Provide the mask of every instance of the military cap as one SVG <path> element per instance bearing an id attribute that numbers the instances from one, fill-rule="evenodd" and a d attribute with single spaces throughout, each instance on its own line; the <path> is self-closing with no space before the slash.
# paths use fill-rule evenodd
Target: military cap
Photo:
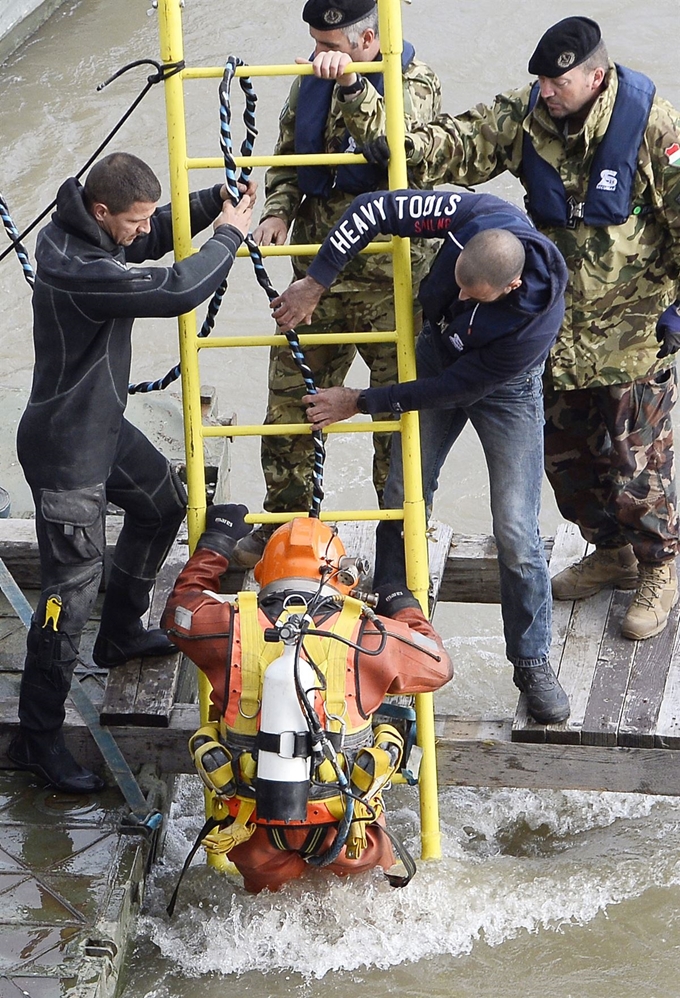
<path id="1" fill-rule="evenodd" d="M 573 16 L 564 19 L 550 27 L 541 38 L 528 64 L 528 72 L 533 75 L 555 78 L 560 76 L 584 62 L 595 50 L 601 42 L 601 32 L 597 23 L 589 18 L 580 16 Z"/>
<path id="2" fill-rule="evenodd" d="M 376 0 L 307 0 L 302 13 L 303 20 L 316 30 L 327 31 L 344 28 L 360 21 L 376 7 Z"/>

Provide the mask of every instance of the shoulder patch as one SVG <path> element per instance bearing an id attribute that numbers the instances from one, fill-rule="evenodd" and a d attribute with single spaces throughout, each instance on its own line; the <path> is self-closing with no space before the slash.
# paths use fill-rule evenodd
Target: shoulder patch
<path id="1" fill-rule="evenodd" d="M 670 165 L 675 166 L 680 166 L 680 144 L 675 142 L 664 150 L 665 154 L 667 157 Z"/>

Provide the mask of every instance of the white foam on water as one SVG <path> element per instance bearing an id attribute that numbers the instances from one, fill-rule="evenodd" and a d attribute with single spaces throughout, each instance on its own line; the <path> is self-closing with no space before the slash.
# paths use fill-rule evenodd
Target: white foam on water
<path id="1" fill-rule="evenodd" d="M 184 879 L 174 919 L 163 912 L 182 863 L 202 823 L 202 794 L 195 778 L 183 778 L 171 818 L 164 857 L 152 878 L 138 931 L 172 964 L 172 972 L 184 975 L 290 972 L 318 980 L 330 972 L 383 969 L 437 955 L 457 956 L 468 953 L 479 940 L 494 947 L 522 932 L 557 931 L 567 924 L 585 924 L 609 906 L 640 895 L 649 887 L 679 883 L 677 804 L 667 799 L 630 795 L 449 789 L 441 794 L 443 860 L 419 865 L 418 875 L 405 890 L 393 890 L 378 872 L 344 880 L 315 870 L 275 894 L 246 895 L 239 878 L 224 876 L 197 861 Z M 400 791 L 402 805 L 390 813 L 390 822 L 417 856 L 418 842 L 414 794 Z M 656 808 L 659 820 L 650 836 L 648 816 Z"/>

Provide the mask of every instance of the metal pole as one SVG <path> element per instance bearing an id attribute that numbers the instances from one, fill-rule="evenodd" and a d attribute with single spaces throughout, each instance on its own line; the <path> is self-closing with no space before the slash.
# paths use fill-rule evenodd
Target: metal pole
<path id="1" fill-rule="evenodd" d="M 407 583 L 427 614 L 429 579 L 425 505 L 423 499 L 418 414 L 412 411 L 401 416 L 402 429 L 401 436 L 404 473 L 404 540 L 406 557 Z M 400 0 L 378 0 L 381 48 L 384 65 L 384 85 L 387 139 L 390 147 L 389 179 L 390 189 L 403 189 L 408 186 L 406 164 L 401 55 L 403 47 Z M 420 772 L 421 851 L 423 860 L 441 857 L 441 841 L 439 824 L 433 694 L 421 694 L 416 697 L 418 742 L 424 752 Z M 398 361 L 400 380 L 413 380 L 416 376 L 410 248 L 410 240 L 394 237 L 393 270 Z"/>

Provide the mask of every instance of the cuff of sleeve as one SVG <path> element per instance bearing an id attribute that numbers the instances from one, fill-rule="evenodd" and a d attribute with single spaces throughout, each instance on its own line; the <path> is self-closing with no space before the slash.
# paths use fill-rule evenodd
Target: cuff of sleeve
<path id="1" fill-rule="evenodd" d="M 362 400 L 366 413 L 373 415 L 383 412 L 392 412 L 399 415 L 403 410 L 399 403 L 391 400 L 391 391 L 394 386 L 386 386 L 388 387 L 366 389 L 362 391 Z"/>
<path id="2" fill-rule="evenodd" d="M 215 205 L 217 210 L 216 214 L 219 214 L 222 208 L 223 203 L 220 192 L 221 192 L 222 184 L 215 184 L 211 190 L 211 194 Z"/>
<path id="3" fill-rule="evenodd" d="M 407 165 L 417 165 L 425 158 L 425 139 L 413 133 L 405 137 L 405 148 Z"/>
<path id="4" fill-rule="evenodd" d="M 338 274 L 337 270 L 330 265 L 326 264 L 317 257 L 308 268 L 306 274 L 327 289 L 331 286 Z"/>
<path id="5" fill-rule="evenodd" d="M 197 542 L 196 549 L 207 549 L 221 555 L 229 561 L 233 552 L 236 542 L 234 538 L 227 536 L 219 531 L 205 531 L 201 536 Z"/>

